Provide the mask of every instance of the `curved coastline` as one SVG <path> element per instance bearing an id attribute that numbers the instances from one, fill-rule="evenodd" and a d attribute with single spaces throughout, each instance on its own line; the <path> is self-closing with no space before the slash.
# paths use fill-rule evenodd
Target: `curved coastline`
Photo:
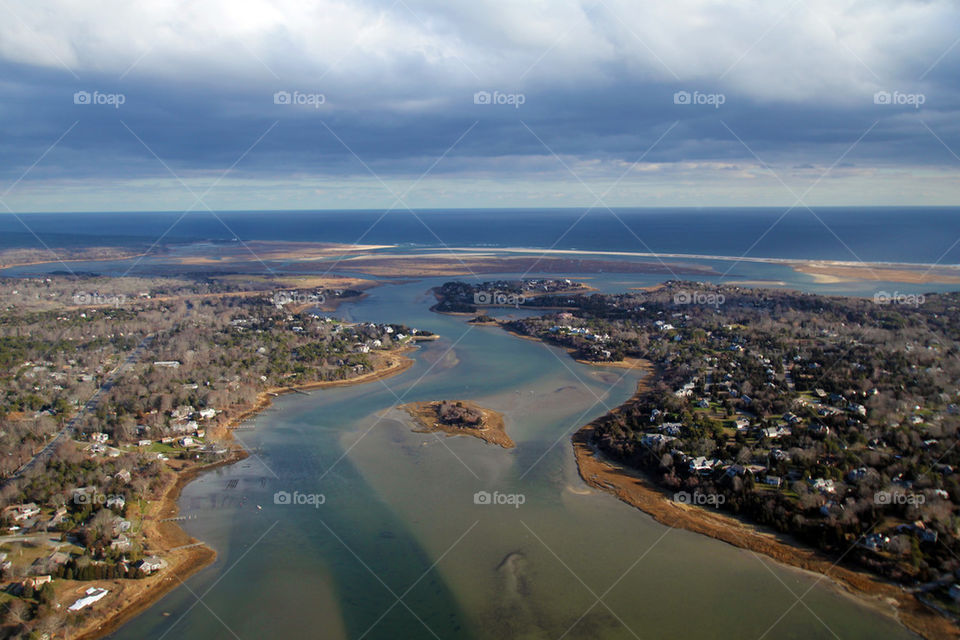
<path id="1" fill-rule="evenodd" d="M 222 460 L 173 472 L 159 499 L 152 506 L 151 513 L 144 518 L 150 528 L 146 535 L 158 547 L 163 549 L 171 566 L 154 576 L 138 580 L 111 581 L 121 593 L 130 591 L 129 600 L 104 612 L 94 611 L 83 628 L 77 631 L 76 640 L 97 640 L 117 630 L 123 625 L 149 609 L 188 578 L 213 563 L 218 555 L 215 550 L 192 537 L 175 521 L 169 520 L 179 514 L 178 500 L 184 488 L 203 473 L 241 461 L 248 457 L 249 453 L 234 441 L 231 430 L 271 406 L 274 398 L 284 395 L 318 389 L 357 385 L 384 379 L 404 372 L 415 364 L 415 360 L 405 354 L 415 350 L 416 346 L 407 346 L 383 355 L 387 363 L 385 367 L 356 377 L 343 380 L 309 382 L 293 386 L 269 388 L 259 393 L 254 404 L 231 419 L 226 429 L 231 442 L 229 457 Z M 197 545 L 179 549 L 185 545 Z M 174 555 L 171 562 L 170 550 Z"/>
<path id="2" fill-rule="evenodd" d="M 946 618 L 935 613 L 899 585 L 882 580 L 868 573 L 840 566 L 838 561 L 776 533 L 723 513 L 696 506 L 681 504 L 671 499 L 667 491 L 654 483 L 641 472 L 605 458 L 593 443 L 594 427 L 591 422 L 577 430 L 571 439 L 579 476 L 590 487 L 608 493 L 645 513 L 661 524 L 700 534 L 767 557 L 777 562 L 827 578 L 833 585 L 870 606 L 882 608 L 885 614 L 892 615 L 906 628 L 928 640 L 956 639 L 960 634 L 956 625 Z M 643 365 L 648 373 L 638 385 L 637 394 L 644 392 L 653 369 L 648 362 Z"/>

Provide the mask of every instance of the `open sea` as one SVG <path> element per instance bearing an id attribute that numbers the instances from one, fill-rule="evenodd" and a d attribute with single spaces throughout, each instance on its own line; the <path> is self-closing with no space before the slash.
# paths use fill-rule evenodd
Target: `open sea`
<path id="1" fill-rule="evenodd" d="M 164 243 L 189 243 L 207 241 L 289 241 L 403 245 L 413 247 L 519 247 L 596 251 L 619 251 L 698 254 L 775 258 L 951 264 L 960 263 L 960 207 L 821 208 L 651 208 L 595 209 L 518 209 L 394 211 L 287 211 L 120 213 L 58 213 L 0 214 L 0 248 L 29 247 L 66 247 L 150 245 L 163 236 Z"/>

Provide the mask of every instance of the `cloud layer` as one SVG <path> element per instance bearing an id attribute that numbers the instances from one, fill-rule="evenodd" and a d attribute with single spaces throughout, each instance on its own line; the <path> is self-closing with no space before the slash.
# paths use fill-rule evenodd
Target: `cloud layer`
<path id="1" fill-rule="evenodd" d="M 589 206 L 598 200 L 614 205 L 813 203 L 849 204 L 956 203 L 960 140 L 957 122 L 960 7 L 937 1 L 632 2 L 628 0 L 452 3 L 439 0 L 317 2 L 226 0 L 136 3 L 0 1 L 0 65 L 3 198 L 15 210 L 180 209 L 202 201 L 216 208 L 321 208 L 390 206 L 398 201 L 411 206 Z"/>

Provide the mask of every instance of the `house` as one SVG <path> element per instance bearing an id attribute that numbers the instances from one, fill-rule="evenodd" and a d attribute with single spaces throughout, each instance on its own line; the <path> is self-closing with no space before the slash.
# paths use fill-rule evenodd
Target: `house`
<path id="1" fill-rule="evenodd" d="M 64 507 L 59 507 L 45 524 L 45 529 L 52 530 L 54 529 L 63 522 L 67 514 L 67 509 Z"/>
<path id="2" fill-rule="evenodd" d="M 709 460 L 702 456 L 700 456 L 690 461 L 689 468 L 690 473 L 699 473 L 703 474 L 712 472 L 712 470 L 722 462 L 718 460 Z"/>
<path id="3" fill-rule="evenodd" d="M 195 412 L 195 408 L 190 405 L 180 405 L 174 409 L 171 413 L 171 417 L 174 419 L 184 419 L 188 418 Z"/>
<path id="4" fill-rule="evenodd" d="M 148 556 L 134 564 L 134 568 L 138 569 L 149 575 L 164 568 L 166 565 L 166 561 L 156 556 Z"/>
<path id="5" fill-rule="evenodd" d="M 25 579 L 20 583 L 24 587 L 29 587 L 35 590 L 38 589 L 44 585 L 52 582 L 52 575 L 39 575 Z"/>
<path id="6" fill-rule="evenodd" d="M 647 433 L 641 439 L 641 444 L 651 448 L 656 449 L 676 439 L 677 438 L 658 433 Z"/>
<path id="7" fill-rule="evenodd" d="M 200 409 L 199 414 L 200 418 L 205 419 L 210 419 L 216 417 L 216 409 L 210 408 Z"/>
<path id="8" fill-rule="evenodd" d="M 182 446 L 186 447 L 195 446 L 195 442 L 192 436 L 186 436 L 182 438 L 179 441 Z"/>
<path id="9" fill-rule="evenodd" d="M 92 442 L 100 444 L 105 444 L 108 442 L 109 438 L 108 434 L 100 432 L 91 434 L 90 439 Z"/>
<path id="10" fill-rule="evenodd" d="M 688 397 L 692 395 L 695 384 L 694 382 L 688 382 L 675 392 L 675 397 Z"/>
<path id="11" fill-rule="evenodd" d="M 782 426 L 769 427 L 761 430 L 761 436 L 775 439 L 791 434 L 791 430 L 788 427 Z"/>
<path id="12" fill-rule="evenodd" d="M 867 410 L 862 404 L 850 403 L 847 408 L 848 411 L 864 417 L 867 415 Z"/>
<path id="13" fill-rule="evenodd" d="M 657 430 L 668 435 L 677 437 L 680 436 L 683 427 L 682 423 L 662 423 Z"/>
<path id="14" fill-rule="evenodd" d="M 868 471 L 866 467 L 860 467 L 849 472 L 847 476 L 849 482 L 858 482 L 866 477 Z"/>
<path id="15" fill-rule="evenodd" d="M 744 417 L 740 417 L 742 418 L 737 418 L 734 422 L 736 429 L 740 431 L 747 429 L 750 425 L 750 420 Z"/>
<path id="16" fill-rule="evenodd" d="M 107 498 L 106 503 L 106 508 L 115 508 L 122 509 L 125 505 L 125 497 L 118 495 L 112 495 Z"/>
<path id="17" fill-rule="evenodd" d="M 85 592 L 85 596 L 75 601 L 68 609 L 68 610 L 73 612 L 81 610 L 97 602 L 106 596 L 110 592 L 104 588 L 90 587 Z"/>
<path id="18" fill-rule="evenodd" d="M 114 475 L 114 478 L 121 481 L 125 483 L 129 483 L 132 478 L 130 471 L 126 469 L 122 469 Z"/>
<path id="19" fill-rule="evenodd" d="M 775 487 L 780 487 L 782 484 L 782 478 L 778 476 L 771 476 L 769 475 L 764 478 L 764 484 Z"/>
<path id="20" fill-rule="evenodd" d="M 128 551 L 131 547 L 131 543 L 128 537 L 121 533 L 118 537 L 111 541 L 110 546 L 111 550 L 118 551 Z"/>
<path id="21" fill-rule="evenodd" d="M 725 477 L 731 478 L 744 475 L 746 473 L 746 469 L 741 465 L 737 464 L 733 464 L 728 467 L 725 472 Z"/>
<path id="22" fill-rule="evenodd" d="M 833 479 L 816 478 L 809 481 L 812 489 L 825 493 L 831 493 L 835 492 L 835 484 Z"/>
<path id="23" fill-rule="evenodd" d="M 20 522 L 34 517 L 40 514 L 40 508 L 33 502 L 9 506 L 3 510 L 3 515 L 11 518 L 16 522 Z"/>
<path id="24" fill-rule="evenodd" d="M 890 541 L 889 537 L 880 533 L 874 533 L 865 537 L 861 545 L 870 550 L 875 551 L 883 550 Z"/>

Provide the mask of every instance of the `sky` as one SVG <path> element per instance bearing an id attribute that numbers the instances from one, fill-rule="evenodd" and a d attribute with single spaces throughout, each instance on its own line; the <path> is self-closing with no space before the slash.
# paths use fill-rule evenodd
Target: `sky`
<path id="1" fill-rule="evenodd" d="M 745 0 L 720 2 L 700 0 L 385 0 L 381 1 L 225 0 L 0 0 L 0 212 L 79 211 L 681 206 L 956 205 L 960 188 L 960 3 L 934 0 Z"/>

